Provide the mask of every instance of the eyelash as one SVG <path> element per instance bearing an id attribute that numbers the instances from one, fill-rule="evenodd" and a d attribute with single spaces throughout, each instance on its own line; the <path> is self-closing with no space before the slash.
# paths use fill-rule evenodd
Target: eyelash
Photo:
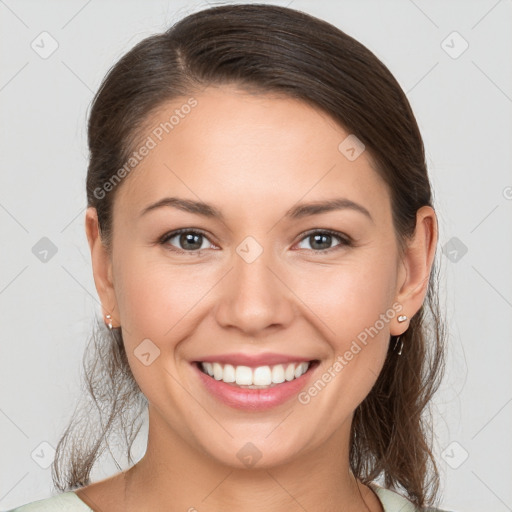
<path id="1" fill-rule="evenodd" d="M 332 230 L 324 229 L 314 229 L 306 232 L 301 235 L 300 242 L 309 237 L 316 234 L 328 234 L 338 239 L 341 242 L 337 245 L 324 250 L 306 249 L 301 249 L 304 250 L 313 252 L 317 254 L 324 253 L 331 253 L 331 252 L 344 247 L 353 247 L 353 240 L 346 235 Z M 168 241 L 178 235 L 185 233 L 199 234 L 209 240 L 207 234 L 200 229 L 183 228 L 165 234 L 159 239 L 158 243 L 162 245 L 167 245 L 167 249 L 177 253 L 184 253 L 197 255 L 202 253 L 205 249 L 191 250 L 183 250 L 167 244 Z"/>

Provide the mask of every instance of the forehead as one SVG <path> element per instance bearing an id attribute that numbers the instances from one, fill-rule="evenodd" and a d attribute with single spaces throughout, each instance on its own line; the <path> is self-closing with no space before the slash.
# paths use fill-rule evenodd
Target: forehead
<path id="1" fill-rule="evenodd" d="M 324 198 L 328 195 L 350 194 L 353 200 L 382 203 L 382 208 L 386 208 L 389 200 L 385 183 L 374 169 L 370 155 L 365 150 L 354 160 L 349 160 L 341 150 L 350 134 L 325 113 L 297 99 L 269 94 L 254 94 L 230 87 L 210 87 L 191 97 L 181 97 L 163 105 L 147 119 L 139 140 L 150 148 L 127 177 L 118 193 L 116 209 L 129 209 L 125 214 L 140 212 L 144 205 L 171 193 L 193 198 L 211 199 L 221 206 L 237 201 L 246 205 L 260 205 L 263 199 L 267 204 L 267 209 L 280 204 L 287 208 L 305 196 L 309 200 Z"/>

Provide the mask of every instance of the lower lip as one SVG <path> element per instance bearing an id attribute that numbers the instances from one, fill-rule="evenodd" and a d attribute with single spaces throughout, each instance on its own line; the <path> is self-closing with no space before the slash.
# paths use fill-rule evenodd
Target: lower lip
<path id="1" fill-rule="evenodd" d="M 239 409 L 257 411 L 266 410 L 284 403 L 299 393 L 309 380 L 311 375 L 318 364 L 316 361 L 311 363 L 308 371 L 299 377 L 291 381 L 286 381 L 282 383 L 266 389 L 259 389 L 241 388 L 213 378 L 201 371 L 197 363 L 192 364 L 206 388 L 212 395 L 225 404 L 231 407 Z"/>

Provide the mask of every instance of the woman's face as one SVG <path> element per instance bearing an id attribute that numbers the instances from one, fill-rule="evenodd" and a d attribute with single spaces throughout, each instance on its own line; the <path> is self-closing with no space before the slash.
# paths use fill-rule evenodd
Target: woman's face
<path id="1" fill-rule="evenodd" d="M 149 148 L 116 192 L 113 215 L 112 294 L 103 293 L 103 305 L 113 308 L 114 326 L 121 325 L 130 366 L 139 385 L 150 403 L 150 429 L 174 435 L 196 450 L 230 466 L 241 467 L 257 462 L 260 467 L 288 462 L 319 447 L 329 439 L 347 442 L 353 411 L 368 394 L 385 361 L 390 335 L 403 333 L 407 324 L 397 324 L 397 314 L 415 314 L 402 294 L 407 272 L 399 256 L 387 186 L 371 166 L 369 157 L 330 117 L 297 100 L 250 94 L 229 87 L 209 88 L 190 100 L 186 97 L 169 103 L 150 119 L 141 144 Z M 250 389 L 220 379 L 238 379 L 239 383 L 277 381 L 270 388 Z M 312 361 L 307 372 L 297 379 L 289 364 Z M 211 362 L 214 377 L 201 372 L 198 362 Z M 311 207 L 329 202 L 339 202 L 334 208 Z M 181 228 L 185 234 L 164 236 Z"/>

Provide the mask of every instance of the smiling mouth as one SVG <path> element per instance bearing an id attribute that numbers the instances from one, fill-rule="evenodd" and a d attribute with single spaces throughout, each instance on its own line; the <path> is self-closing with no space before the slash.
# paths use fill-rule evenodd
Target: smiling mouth
<path id="1" fill-rule="evenodd" d="M 236 387 L 248 389 L 266 389 L 271 388 L 286 382 L 290 382 L 299 378 L 306 373 L 319 364 L 318 359 L 305 362 L 295 362 L 281 364 L 253 367 L 238 365 L 238 366 L 216 362 L 206 362 L 196 361 L 194 364 L 205 374 L 214 379 Z"/>

